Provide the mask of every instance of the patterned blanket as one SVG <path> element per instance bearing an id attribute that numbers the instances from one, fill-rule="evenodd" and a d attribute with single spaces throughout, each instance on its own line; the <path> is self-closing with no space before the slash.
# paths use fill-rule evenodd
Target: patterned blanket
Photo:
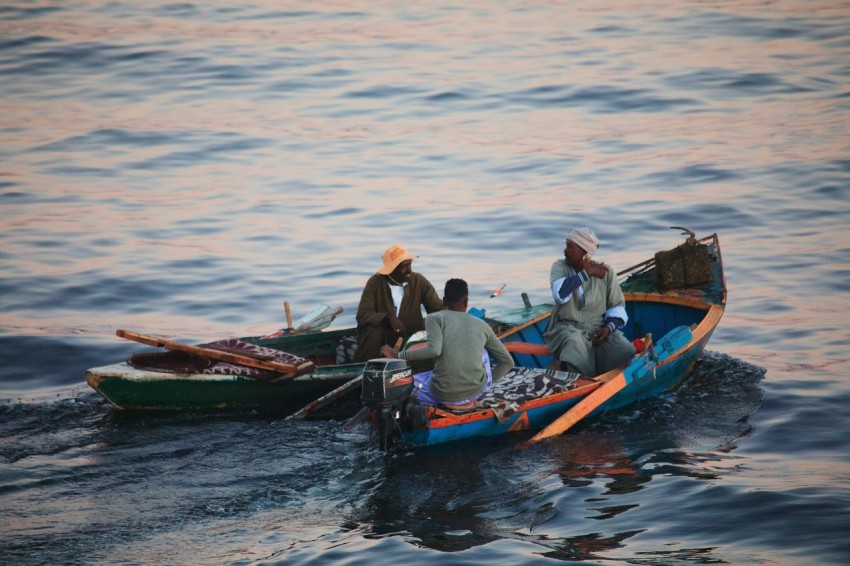
<path id="1" fill-rule="evenodd" d="M 480 410 L 484 408 L 492 409 L 500 422 L 504 422 L 515 414 L 519 406 L 528 401 L 540 398 L 546 395 L 568 391 L 581 374 L 576 373 L 545 369 L 513 367 L 503 379 L 493 385 L 492 389 L 483 396 L 475 408 L 463 411 L 451 411 L 458 414 L 468 413 Z"/>
<path id="2" fill-rule="evenodd" d="M 208 359 L 180 351 L 168 350 L 164 352 L 139 353 L 132 355 L 127 361 L 132 367 L 143 370 L 187 374 L 212 374 L 244 376 L 262 380 L 273 380 L 280 377 L 279 373 L 261 369 Z M 238 354 L 266 358 L 271 361 L 298 366 L 307 361 L 306 359 L 289 353 L 249 343 L 236 338 L 230 338 L 199 345 L 203 347 Z M 305 373 L 312 370 L 315 366 L 309 364 L 298 373 Z"/>

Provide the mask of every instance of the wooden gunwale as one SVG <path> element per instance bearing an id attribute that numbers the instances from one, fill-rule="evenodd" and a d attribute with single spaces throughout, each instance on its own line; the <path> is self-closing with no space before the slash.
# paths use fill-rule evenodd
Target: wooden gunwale
<path id="1" fill-rule="evenodd" d="M 680 296 L 673 296 L 656 293 L 626 293 L 626 300 L 634 302 L 652 302 L 670 304 L 705 310 L 706 314 L 695 328 L 692 329 L 692 340 L 679 351 L 685 351 L 691 348 L 705 336 L 715 329 L 725 311 L 725 302 L 722 304 L 707 304 L 706 302 Z M 600 378 L 607 377 L 608 374 L 603 374 Z M 666 365 L 666 361 L 658 367 Z M 634 297 L 641 297 L 639 300 Z"/>
<path id="2" fill-rule="evenodd" d="M 713 305 L 709 310 L 707 315 L 697 327 L 691 330 L 691 340 L 673 353 L 655 367 L 661 368 L 676 361 L 686 353 L 696 348 L 703 349 L 708 342 L 708 338 L 717 326 L 723 314 L 724 308 L 720 305 Z"/>
<path id="3" fill-rule="evenodd" d="M 639 292 L 625 292 L 624 297 L 627 303 L 632 302 L 648 302 L 677 305 L 704 310 L 708 310 L 713 304 L 701 299 L 677 293 Z"/>
<path id="4" fill-rule="evenodd" d="M 501 340 L 518 332 L 536 324 L 541 321 L 548 319 L 551 315 L 551 312 L 549 312 L 538 316 L 526 322 L 516 326 L 512 327 L 507 331 L 498 335 L 499 339 Z"/>

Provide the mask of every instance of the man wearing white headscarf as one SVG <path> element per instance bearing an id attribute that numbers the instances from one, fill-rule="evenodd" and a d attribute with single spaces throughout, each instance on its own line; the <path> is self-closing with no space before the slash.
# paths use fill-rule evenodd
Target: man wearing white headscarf
<path id="1" fill-rule="evenodd" d="M 554 262 L 550 270 L 550 283 L 555 305 L 544 336 L 547 345 L 559 362 L 559 369 L 593 377 L 626 364 L 635 353 L 635 348 L 620 330 L 626 323 L 628 319 L 625 309 L 625 300 L 614 271 L 604 264 L 595 262 L 591 258 L 599 246 L 599 241 L 591 228 L 583 227 L 570 230 L 566 235 L 565 257 Z"/>

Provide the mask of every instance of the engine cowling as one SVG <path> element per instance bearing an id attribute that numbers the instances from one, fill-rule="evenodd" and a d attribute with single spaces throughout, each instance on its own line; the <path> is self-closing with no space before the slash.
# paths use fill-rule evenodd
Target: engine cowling
<path id="1" fill-rule="evenodd" d="M 364 406 L 370 408 L 371 418 L 378 430 L 380 450 L 388 450 L 396 444 L 400 433 L 399 421 L 401 417 L 400 410 L 406 400 L 414 389 L 413 371 L 408 361 L 391 358 L 381 358 L 368 361 L 363 371 L 362 388 L 361 398 Z"/>
<path id="2" fill-rule="evenodd" d="M 362 400 L 365 405 L 373 407 L 386 406 L 400 406 L 412 392 L 414 384 L 412 369 L 408 361 L 391 358 L 380 358 L 368 361 L 363 371 L 362 388 Z"/>

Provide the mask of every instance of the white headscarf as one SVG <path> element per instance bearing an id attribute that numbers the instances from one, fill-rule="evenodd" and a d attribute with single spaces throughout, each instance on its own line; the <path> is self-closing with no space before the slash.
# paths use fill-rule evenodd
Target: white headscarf
<path id="1" fill-rule="evenodd" d="M 566 235 L 566 240 L 572 241 L 583 249 L 584 249 L 588 256 L 589 257 L 593 256 L 600 244 L 592 229 L 588 227 L 572 228 Z"/>

